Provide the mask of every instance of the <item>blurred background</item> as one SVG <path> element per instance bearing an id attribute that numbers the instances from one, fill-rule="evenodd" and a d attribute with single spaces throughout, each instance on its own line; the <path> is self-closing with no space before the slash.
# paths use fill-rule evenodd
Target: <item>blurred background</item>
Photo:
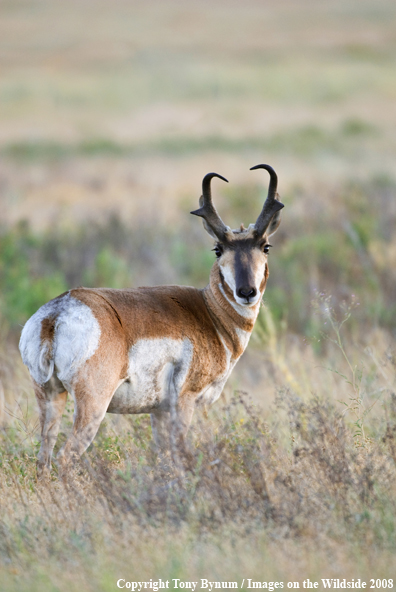
<path id="1" fill-rule="evenodd" d="M 67 289 L 78 285 L 119 287 L 175 283 L 205 287 L 214 257 L 211 239 L 190 211 L 197 207 L 203 175 L 212 170 L 227 177 L 231 184 L 213 183 L 214 200 L 225 222 L 233 227 L 255 221 L 264 201 L 269 179 L 264 171 L 249 172 L 249 167 L 266 161 L 278 171 L 280 197 L 286 205 L 270 258 L 271 275 L 265 298 L 267 307 L 261 318 L 261 332 L 233 376 L 232 386 L 262 393 L 269 372 L 264 360 L 269 334 L 285 340 L 285 352 L 309 344 L 317 354 L 324 351 L 317 338 L 320 325 L 311 302 L 320 294 L 331 295 L 335 310 L 354 296 L 361 306 L 354 312 L 356 340 L 372 342 L 374 329 L 385 349 L 393 346 L 396 326 L 396 6 L 392 0 L 276 0 L 107 1 L 103 0 L 4 0 L 0 2 L 0 322 L 3 345 L 3 387 L 10 398 L 15 392 L 14 370 L 20 362 L 15 348 L 23 322 L 43 303 Z"/>

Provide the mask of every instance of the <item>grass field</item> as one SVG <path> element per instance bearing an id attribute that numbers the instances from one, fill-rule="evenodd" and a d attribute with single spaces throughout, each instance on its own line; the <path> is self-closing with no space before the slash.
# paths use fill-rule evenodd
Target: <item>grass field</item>
<path id="1" fill-rule="evenodd" d="M 8 591 L 116 591 L 119 577 L 131 581 L 167 580 L 245 582 L 319 581 L 324 578 L 396 579 L 396 342 L 396 6 L 386 0 L 203 1 L 4 0 L 0 2 L 0 436 L 0 589 Z M 284 208 L 282 226 L 273 241 L 265 302 L 248 349 L 234 371 L 219 402 L 206 414 L 198 410 L 185 448 L 173 460 L 155 455 L 148 416 L 107 418 L 89 450 L 66 483 L 58 479 L 55 463 L 51 483 L 36 482 L 35 467 L 39 435 L 36 406 L 28 375 L 16 350 L 21 326 L 42 303 L 76 285 L 117 287 L 178 283 L 205 287 L 214 257 L 211 241 L 190 211 L 197 207 L 202 177 L 211 169 L 229 178 L 230 185 L 212 183 L 216 204 L 226 222 L 234 227 L 254 221 L 262 207 L 268 180 L 264 171 L 248 172 L 251 166 L 266 161 L 276 169 Z M 56 451 L 67 436 L 74 412 L 69 402 Z"/>

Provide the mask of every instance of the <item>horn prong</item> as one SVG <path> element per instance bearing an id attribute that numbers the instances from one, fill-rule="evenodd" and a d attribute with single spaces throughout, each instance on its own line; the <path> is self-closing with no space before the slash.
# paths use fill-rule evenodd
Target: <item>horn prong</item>
<path id="1" fill-rule="evenodd" d="M 209 173 L 203 178 L 202 185 L 202 195 L 199 200 L 200 208 L 194 211 L 190 212 L 191 214 L 202 217 L 209 228 L 218 239 L 222 241 L 226 240 L 226 234 L 230 230 L 221 219 L 213 203 L 211 193 L 211 180 L 216 177 L 228 183 L 228 180 L 224 177 L 216 173 Z"/>
<path id="2" fill-rule="evenodd" d="M 278 178 L 276 172 L 270 165 L 264 164 L 258 164 L 249 170 L 264 169 L 268 171 L 270 175 L 270 180 L 268 194 L 262 210 L 255 224 L 255 230 L 260 237 L 264 234 L 268 227 L 274 214 L 285 206 L 277 199 L 277 190 Z"/>

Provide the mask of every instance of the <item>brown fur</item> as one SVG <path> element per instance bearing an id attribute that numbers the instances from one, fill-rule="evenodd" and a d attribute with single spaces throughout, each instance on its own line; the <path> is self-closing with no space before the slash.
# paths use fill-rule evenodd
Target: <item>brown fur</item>
<path id="1" fill-rule="evenodd" d="M 96 366 L 92 371 L 97 372 L 97 361 L 100 355 L 106 357 L 106 352 L 110 352 L 113 346 L 114 333 L 108 334 L 107 325 L 109 321 L 116 327 L 118 345 L 117 358 L 123 360 L 122 370 L 117 377 L 121 379 L 125 377 L 129 361 L 128 353 L 131 347 L 141 339 L 167 337 L 175 339 L 189 338 L 193 346 L 193 358 L 190 371 L 186 383 L 186 391 L 197 394 L 225 371 L 226 356 L 206 305 L 203 291 L 191 287 L 171 286 L 159 286 L 151 288 L 143 288 L 126 290 L 92 289 L 81 288 L 71 291 L 71 295 L 90 307 L 102 327 L 105 316 L 106 328 L 105 337 L 102 330 L 101 342 L 97 352 L 86 364 Z M 115 371 L 111 360 L 103 362 Z M 121 326 L 118 322 L 120 318 Z"/>
<path id="2" fill-rule="evenodd" d="M 217 260 L 211 270 L 209 285 L 203 291 L 192 287 L 166 286 L 123 290 L 78 288 L 70 291 L 71 296 L 88 306 L 99 323 L 101 330 L 98 348 L 74 377 L 73 388 L 76 404 L 75 418 L 72 434 L 59 454 L 60 467 L 64 466 L 71 457 L 81 455 L 92 440 L 120 383 L 127 378 L 130 348 L 140 340 L 155 339 L 163 337 L 178 340 L 188 339 L 193 346 L 192 361 L 177 403 L 180 432 L 185 434 L 190 423 L 196 403 L 205 389 L 226 373 L 229 363 L 224 345 L 231 354 L 231 364 L 235 363 L 244 350 L 247 341 L 238 335 L 239 329 L 247 334 L 252 331 L 260 303 L 250 308 L 251 316 L 245 317 L 234 309 L 236 303 L 233 292 L 224 280 Z M 42 429 L 42 446 L 39 457 L 39 469 L 43 471 L 49 468 L 52 451 L 66 399 L 66 393 L 57 379 L 53 378 L 43 386 L 35 385 L 35 390 L 39 405 Z M 56 317 L 47 317 L 41 323 L 41 341 L 49 346 L 48 358 L 52 351 Z M 164 416 L 151 409 L 153 429 L 163 433 L 170 428 L 164 422 Z M 256 249 L 257 254 L 243 253 L 241 260 L 246 264 L 262 261 L 263 254 Z M 264 291 L 269 272 L 266 264 L 265 273 L 260 285 L 260 293 Z M 229 266 L 233 264 L 235 252 L 227 253 Z"/>
<path id="3" fill-rule="evenodd" d="M 266 287 L 267 282 L 269 275 L 269 270 L 268 265 L 266 265 L 264 278 L 263 279 L 260 285 L 260 293 L 263 294 Z"/>
<path id="4" fill-rule="evenodd" d="M 102 328 L 107 327 L 102 333 L 98 350 L 86 364 L 85 373 L 89 369 L 95 375 L 105 367 L 120 380 L 125 378 L 129 362 L 129 349 L 141 339 L 168 337 L 175 339 L 189 339 L 193 346 L 193 358 L 183 393 L 198 394 L 226 370 L 226 356 L 219 334 L 232 354 L 232 359 L 236 361 L 244 351 L 235 329 L 240 329 L 250 333 L 254 325 L 254 319 L 240 316 L 223 295 L 218 287 L 221 282 L 228 297 L 233 299 L 232 293 L 222 278 L 216 261 L 212 268 L 209 285 L 202 291 L 192 287 L 166 286 L 123 290 L 78 288 L 71 291 L 72 296 L 89 306 Z M 266 265 L 266 275 L 260 287 L 264 291 L 268 270 Z"/>
<path id="5" fill-rule="evenodd" d="M 48 317 L 50 318 L 45 318 L 42 322 L 41 332 L 40 337 L 42 343 L 47 342 L 47 341 L 51 343 L 52 343 L 54 337 L 55 325 L 55 320 L 57 320 L 53 317 Z"/>
<path id="6" fill-rule="evenodd" d="M 100 339 L 96 351 L 73 376 L 71 384 L 75 400 L 75 417 L 72 434 L 58 456 L 61 468 L 72 456 L 82 454 L 93 439 L 107 410 L 114 411 L 109 406 L 115 392 L 128 377 L 131 348 L 142 340 L 167 338 L 179 341 L 187 340 L 192 346 L 192 357 L 181 391 L 177 393 L 177 421 L 180 434 L 184 434 L 188 429 L 196 403 L 212 385 L 220 388 L 234 364 L 243 353 L 258 313 L 262 294 L 265 289 L 269 273 L 267 263 L 263 278 L 258 277 L 268 259 L 262 250 L 265 237 L 258 238 L 253 228 L 246 230 L 242 225 L 239 231 L 229 231 L 220 255 L 221 265 L 217 260 L 213 265 L 208 286 L 202 290 L 191 287 L 162 286 L 120 290 L 101 288 L 96 289 L 78 288 L 70 291 L 71 296 L 89 307 L 100 327 Z M 67 395 L 55 371 L 52 377 L 43 385 L 34 384 L 39 405 L 42 430 L 42 443 L 38 460 L 39 469 L 49 468 L 51 457 Z M 169 431 L 169 414 L 164 412 L 154 398 L 146 410 L 151 413 L 153 433 L 163 434 Z M 47 345 L 46 358 L 52 360 L 56 318 L 52 315 L 41 322 L 41 343 Z M 242 309 L 236 300 L 247 294 L 244 304 L 249 303 L 249 289 L 254 286 L 254 304 Z M 230 288 L 222 274 L 232 277 L 240 283 Z"/>

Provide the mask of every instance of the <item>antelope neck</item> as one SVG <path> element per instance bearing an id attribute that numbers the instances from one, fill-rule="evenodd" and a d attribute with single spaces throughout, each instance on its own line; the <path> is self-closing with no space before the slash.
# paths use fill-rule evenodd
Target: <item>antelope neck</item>
<path id="1" fill-rule="evenodd" d="M 244 347 L 241 349 L 241 342 L 240 337 L 241 331 L 247 333 L 251 333 L 259 311 L 259 302 L 253 307 L 246 307 L 246 311 L 252 314 L 248 316 L 244 316 L 237 311 L 234 307 L 231 300 L 232 294 L 227 294 L 223 287 L 219 269 L 215 262 L 210 275 L 210 281 L 208 285 L 203 291 L 204 300 L 212 321 L 221 337 L 225 342 L 228 348 L 233 354 L 233 358 L 237 358 L 243 353 Z"/>

